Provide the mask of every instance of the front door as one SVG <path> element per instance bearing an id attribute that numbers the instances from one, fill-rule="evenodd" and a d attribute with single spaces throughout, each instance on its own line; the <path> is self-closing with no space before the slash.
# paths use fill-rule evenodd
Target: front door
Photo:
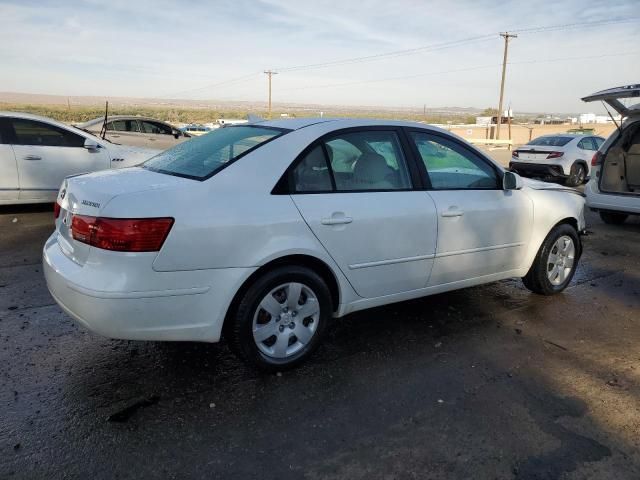
<path id="1" fill-rule="evenodd" d="M 321 141 L 306 153 L 290 175 L 290 183 L 293 187 L 292 198 L 311 230 L 336 262 L 355 290 L 360 296 L 369 298 L 409 291 L 426 287 L 433 263 L 436 244 L 437 220 L 434 202 L 423 192 L 413 190 L 413 184 L 397 131 L 370 129 L 338 133 Z"/>
<path id="2" fill-rule="evenodd" d="M 20 181 L 20 199 L 49 199 L 54 200 L 62 182 L 66 176 L 98 170 L 107 169 L 110 165 L 108 153 L 102 148 L 91 150 L 84 148 L 85 137 L 59 127 L 39 121 L 15 118 L 10 120 L 13 128 L 13 149 L 15 153 Z"/>
<path id="3" fill-rule="evenodd" d="M 533 204 L 526 194 L 519 190 L 503 191 L 501 171 L 489 161 L 460 142 L 448 137 L 422 131 L 411 131 L 410 136 L 418 155 L 422 159 L 430 186 L 428 194 L 435 202 L 438 218 L 438 236 L 436 257 L 429 285 L 433 286 L 516 270 L 522 266 L 530 236 L 533 217 Z"/>

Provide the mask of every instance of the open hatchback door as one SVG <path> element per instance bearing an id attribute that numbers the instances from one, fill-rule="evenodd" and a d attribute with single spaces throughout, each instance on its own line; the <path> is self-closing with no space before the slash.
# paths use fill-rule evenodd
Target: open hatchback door
<path id="1" fill-rule="evenodd" d="M 628 117 L 633 111 L 640 112 L 640 84 L 633 84 L 635 85 L 630 85 L 612 88 L 596 92 L 588 96 L 581 98 L 584 102 L 603 101 L 610 105 L 614 109 L 623 117 Z M 634 98 L 638 100 L 634 101 L 622 103 L 621 99 Z"/>

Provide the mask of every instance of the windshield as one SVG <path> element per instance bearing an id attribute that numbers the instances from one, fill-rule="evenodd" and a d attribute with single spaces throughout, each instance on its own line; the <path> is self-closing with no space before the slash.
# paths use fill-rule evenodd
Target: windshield
<path id="1" fill-rule="evenodd" d="M 223 128 L 192 139 L 163 152 L 147 161 L 141 166 L 153 171 L 199 180 L 207 179 L 223 168 L 232 161 L 283 134 L 284 130 L 266 127 L 250 126 L 240 126 Z"/>
<path id="2" fill-rule="evenodd" d="M 543 136 L 545 137 L 540 137 L 529 142 L 528 145 L 546 146 L 561 147 L 565 145 L 571 141 L 574 137 L 558 136 Z"/>

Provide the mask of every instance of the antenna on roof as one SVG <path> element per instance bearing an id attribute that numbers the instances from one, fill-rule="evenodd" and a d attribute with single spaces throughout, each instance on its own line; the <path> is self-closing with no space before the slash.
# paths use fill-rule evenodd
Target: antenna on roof
<path id="1" fill-rule="evenodd" d="M 103 140 L 105 139 L 106 131 L 106 127 L 108 115 L 108 101 L 106 101 L 105 110 L 105 114 L 103 124 L 100 132 L 100 136 Z"/>

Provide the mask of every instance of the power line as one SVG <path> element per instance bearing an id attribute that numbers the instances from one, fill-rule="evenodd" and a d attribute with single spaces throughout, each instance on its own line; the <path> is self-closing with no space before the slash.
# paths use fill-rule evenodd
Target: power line
<path id="1" fill-rule="evenodd" d="M 321 88 L 333 88 L 374 83 L 381 83 L 385 82 L 410 79 L 436 75 L 455 73 L 460 73 L 485 69 L 492 69 L 500 67 L 503 64 L 498 63 L 494 64 L 488 64 L 449 70 L 434 71 L 414 74 L 354 81 L 316 85 L 311 85 L 286 89 L 280 92 L 285 93 L 296 91 Z M 516 65 L 531 64 L 548 63 L 591 59 L 635 55 L 640 55 L 640 51 L 628 52 L 570 57 L 562 57 L 540 60 L 527 60 L 511 62 L 507 62 L 507 65 Z"/>
<path id="2" fill-rule="evenodd" d="M 258 77 L 263 72 L 255 72 L 250 74 L 220 82 L 208 84 L 203 86 L 191 89 L 160 95 L 159 98 L 175 97 L 181 95 L 189 94 L 195 92 L 212 88 L 225 86 L 226 87 L 235 85 Z"/>

